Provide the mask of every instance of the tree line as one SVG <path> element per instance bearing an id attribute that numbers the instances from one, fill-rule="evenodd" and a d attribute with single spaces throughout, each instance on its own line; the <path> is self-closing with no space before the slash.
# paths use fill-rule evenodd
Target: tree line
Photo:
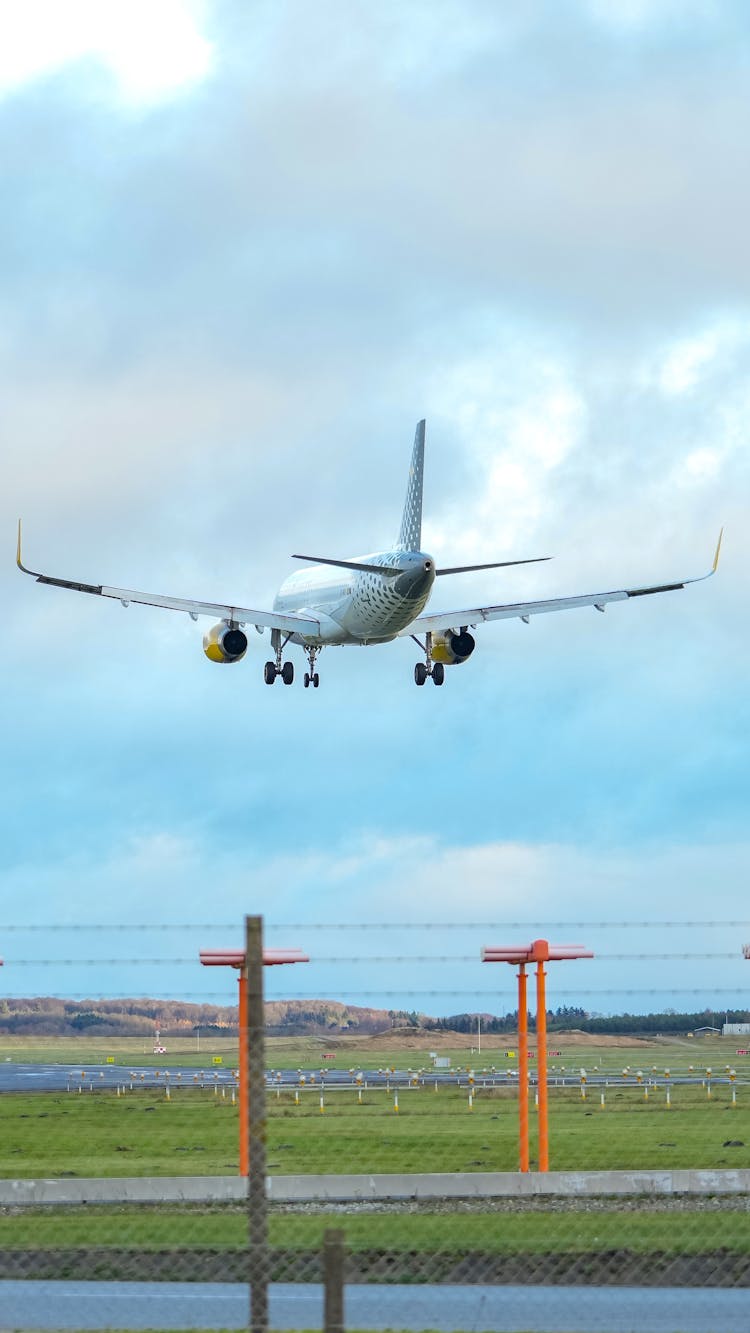
<path id="1" fill-rule="evenodd" d="M 576 1030 L 591 1034 L 612 1035 L 639 1035 L 684 1034 L 708 1027 L 721 1028 L 723 1023 L 750 1023 L 750 1010 L 706 1010 L 680 1013 L 673 1009 L 645 1014 L 622 1013 L 609 1015 L 591 1014 L 578 1006 L 563 1006 L 546 1012 L 548 1032 Z M 424 1017 L 421 1025 L 428 1030 L 476 1033 L 479 1019 L 482 1033 L 517 1033 L 518 1013 L 517 1009 L 500 1016 L 471 1013 L 457 1014 L 438 1019 Z M 528 1016 L 528 1028 L 531 1033 L 536 1031 L 535 1017 L 531 1012 Z"/>
<path id="2" fill-rule="evenodd" d="M 20 1036 L 61 1036 L 85 1033 L 97 1037 L 152 1036 L 157 1027 L 164 1036 L 191 1035 L 197 1031 L 229 1036 L 237 1033 L 238 1012 L 236 1007 L 150 999 L 65 1001 L 51 997 L 0 998 L 0 1034 Z M 330 1001 L 271 1001 L 266 1004 L 267 1033 L 288 1035 L 313 1034 L 329 1037 L 359 1033 L 364 1036 L 390 1030 L 434 1032 L 473 1034 L 480 1026 L 482 1034 L 516 1035 L 518 1022 L 517 1009 L 502 1015 L 468 1012 L 434 1018 L 415 1010 L 363 1008 Z M 549 1033 L 574 1030 L 599 1035 L 631 1035 L 684 1034 L 708 1027 L 720 1028 L 723 1022 L 750 1023 L 750 1010 L 708 1010 L 680 1013 L 672 1009 L 646 1014 L 593 1014 L 578 1006 L 562 1006 L 546 1012 Z M 534 1015 L 528 1014 L 529 1032 L 535 1032 Z"/>

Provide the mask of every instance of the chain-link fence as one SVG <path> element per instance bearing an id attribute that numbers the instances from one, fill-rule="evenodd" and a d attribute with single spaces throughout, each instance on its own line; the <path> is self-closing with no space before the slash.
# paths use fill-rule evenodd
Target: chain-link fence
<path id="1" fill-rule="evenodd" d="M 306 994 L 282 1017 L 279 1000 L 266 1001 L 261 921 L 249 917 L 245 943 L 225 959 L 226 998 L 233 999 L 234 977 L 247 978 L 234 1033 L 215 1022 L 181 1037 L 154 1028 L 152 1043 L 86 1032 L 75 1040 L 18 1032 L 0 1038 L 0 1279 L 252 1284 L 252 1326 L 261 1328 L 273 1321 L 273 1284 L 326 1284 L 326 1327 L 343 1326 L 342 1288 L 392 1288 L 401 1304 L 388 1307 L 390 1327 L 450 1327 L 439 1291 L 460 1287 L 502 1292 L 536 1288 L 750 1288 L 750 1064 L 749 1037 L 726 1021 L 675 1027 L 673 1032 L 589 1031 L 572 1005 L 547 1010 L 546 1066 L 550 1170 L 539 1170 L 539 1114 L 544 1100 L 533 1004 L 529 1020 L 527 1093 L 520 1097 L 518 1014 L 467 1013 L 433 1019 L 404 1007 L 381 1013 L 350 1008 Z M 523 1164 L 523 1108 L 528 1112 L 528 1172 Z M 557 975 L 549 962 L 548 990 L 553 1004 Z M 342 971 L 352 965 L 350 948 L 340 959 Z M 291 987 L 289 971 L 273 985 Z"/>

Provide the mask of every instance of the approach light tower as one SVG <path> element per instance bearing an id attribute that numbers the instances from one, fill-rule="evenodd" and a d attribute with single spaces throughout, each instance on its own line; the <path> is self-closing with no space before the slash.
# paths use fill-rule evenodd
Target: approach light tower
<path id="1" fill-rule="evenodd" d="M 482 962 L 502 962 L 518 966 L 518 1030 L 519 1162 L 520 1172 L 529 1172 L 528 1093 L 528 1024 L 526 963 L 537 962 L 536 991 L 537 1011 L 536 1015 L 538 1106 L 538 1170 L 545 1173 L 549 1170 L 546 1005 L 544 962 L 595 956 L 579 944 L 551 945 L 543 938 L 526 945 L 504 946 L 485 946 L 481 952 Z"/>
<path id="2" fill-rule="evenodd" d="M 206 966 L 228 966 L 238 970 L 239 1042 L 239 1118 L 240 1128 L 239 1175 L 249 1176 L 250 1155 L 249 1151 L 250 1127 L 248 1012 L 248 950 L 200 950 L 200 963 Z M 300 949 L 270 949 L 262 948 L 262 966 L 283 965 L 311 961 Z M 256 980 L 259 999 L 259 1021 L 262 1029 L 263 984 L 261 974 Z"/>

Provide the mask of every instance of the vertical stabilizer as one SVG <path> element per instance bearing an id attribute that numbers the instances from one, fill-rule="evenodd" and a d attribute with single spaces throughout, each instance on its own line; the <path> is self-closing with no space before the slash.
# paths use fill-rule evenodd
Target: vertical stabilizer
<path id="1" fill-rule="evenodd" d="M 425 419 L 417 423 L 406 496 L 397 546 L 400 550 L 415 551 L 421 550 L 421 534 L 425 432 Z"/>

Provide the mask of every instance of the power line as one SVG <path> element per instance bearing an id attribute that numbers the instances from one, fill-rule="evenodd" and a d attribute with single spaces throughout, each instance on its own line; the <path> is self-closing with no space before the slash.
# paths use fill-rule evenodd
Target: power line
<path id="1" fill-rule="evenodd" d="M 286 931 L 400 931 L 417 930 L 421 932 L 439 930 L 514 930 L 535 931 L 625 929 L 711 929 L 726 928 L 750 930 L 750 920 L 697 920 L 543 921 L 516 921 L 497 918 L 491 921 L 401 922 L 281 922 L 265 921 L 265 932 Z M 241 927 L 236 920 L 228 923 L 158 922 L 108 923 L 3 923 L 1 933 L 16 933 L 148 931 L 176 931 L 239 932 Z"/>

